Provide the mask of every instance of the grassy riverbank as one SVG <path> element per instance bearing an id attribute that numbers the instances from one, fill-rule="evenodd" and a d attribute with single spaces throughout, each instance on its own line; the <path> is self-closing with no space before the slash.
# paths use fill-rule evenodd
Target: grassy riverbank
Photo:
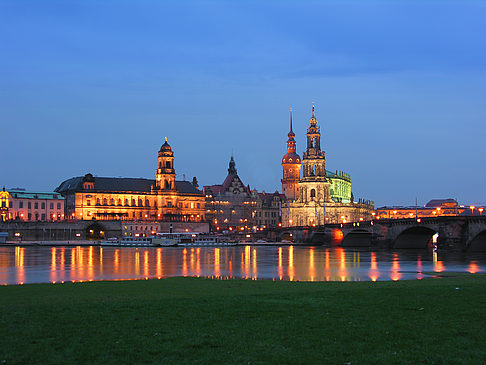
<path id="1" fill-rule="evenodd" d="M 337 283 L 306 283 L 259 281 L 222 281 L 188 278 L 175 278 L 163 280 L 28 285 L 0 287 L 0 363 L 157 363 L 180 364 L 186 363 L 219 364 L 223 363 L 250 364 L 274 363 L 279 364 L 316 363 L 388 364 L 483 363 L 486 358 L 486 277 L 477 275 L 417 281 Z"/>

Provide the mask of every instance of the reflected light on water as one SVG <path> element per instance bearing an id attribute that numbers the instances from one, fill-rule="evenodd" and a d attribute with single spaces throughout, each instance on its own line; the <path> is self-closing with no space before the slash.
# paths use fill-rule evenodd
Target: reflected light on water
<path id="1" fill-rule="evenodd" d="M 480 271 L 479 267 L 476 262 L 477 261 L 471 261 L 468 268 L 468 272 L 472 274 L 477 273 Z"/>
<path id="2" fill-rule="evenodd" d="M 288 270 L 289 280 L 292 281 L 294 280 L 294 274 L 295 276 L 294 267 L 294 247 L 292 244 L 288 249 L 288 257 L 289 255 L 288 264 Z"/>
<path id="3" fill-rule="evenodd" d="M 379 274 L 378 265 L 377 267 L 376 253 L 371 251 L 369 276 L 372 281 L 377 281 L 380 275 Z"/>
<path id="4" fill-rule="evenodd" d="M 220 268 L 220 250 L 219 248 L 215 248 L 214 251 L 214 274 L 217 278 L 218 277 L 221 275 Z"/>
<path id="5" fill-rule="evenodd" d="M 310 280 L 312 283 L 315 279 L 315 273 L 314 254 L 314 247 L 311 247 L 309 251 L 309 274 Z"/>
<path id="6" fill-rule="evenodd" d="M 400 266 L 399 261 L 398 254 L 394 253 L 396 254 L 393 255 L 392 268 L 390 275 L 390 278 L 394 281 L 399 281 L 402 276 L 400 272 Z"/>
<path id="7" fill-rule="evenodd" d="M 463 253 L 456 254 L 441 252 L 440 260 L 434 251 L 376 251 L 349 249 L 341 247 L 328 248 L 324 247 L 301 247 L 293 245 L 277 247 L 245 245 L 247 246 L 181 248 L 175 247 L 159 248 L 132 248 L 126 247 L 118 248 L 90 246 L 86 247 L 0 247 L 0 284 L 15 284 L 37 282 L 52 282 L 77 281 L 138 279 L 155 277 L 190 276 L 224 278 L 271 279 L 297 281 L 325 281 L 388 280 L 418 279 L 429 276 L 422 272 L 442 272 L 448 269 L 462 272 L 479 273 L 486 271 L 486 254 L 475 254 L 465 258 Z"/>

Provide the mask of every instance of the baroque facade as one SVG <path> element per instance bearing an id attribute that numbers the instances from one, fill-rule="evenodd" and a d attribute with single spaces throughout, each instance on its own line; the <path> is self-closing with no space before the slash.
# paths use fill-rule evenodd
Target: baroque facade
<path id="1" fill-rule="evenodd" d="M 21 189 L 4 189 L 0 193 L 0 221 L 8 221 L 12 220 L 21 221 L 57 221 L 64 220 L 65 216 L 64 209 L 64 199 L 58 192 L 38 192 L 28 191 Z"/>
<path id="2" fill-rule="evenodd" d="M 288 200 L 282 208 L 282 225 L 289 226 L 321 225 L 327 223 L 341 223 L 371 219 L 373 208 L 373 202 L 362 200 L 355 202 L 351 190 L 351 177 L 344 172 L 334 173 L 326 170 L 326 157 L 325 152 L 321 150 L 321 131 L 315 116 L 315 108 L 313 105 L 312 113 L 307 130 L 307 145 L 301 161 L 296 151 L 296 143 L 294 139 L 295 135 L 292 129 L 292 112 L 287 144 L 287 153 L 282 160 L 283 175 L 282 184 L 282 190 Z M 302 169 L 302 177 L 299 176 Z"/>
<path id="3" fill-rule="evenodd" d="M 166 138 L 158 153 L 156 175 L 156 179 L 96 177 L 89 173 L 81 177 L 75 177 L 62 182 L 55 191 L 66 198 L 65 213 L 67 219 L 80 220 L 131 220 L 189 222 L 205 222 L 205 201 L 204 194 L 199 190 L 196 178 L 194 178 L 192 183 L 187 181 L 177 181 L 174 166 L 174 154 Z"/>

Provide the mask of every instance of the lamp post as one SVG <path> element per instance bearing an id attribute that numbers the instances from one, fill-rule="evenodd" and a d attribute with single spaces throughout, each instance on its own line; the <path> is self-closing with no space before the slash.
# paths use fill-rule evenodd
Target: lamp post
<path id="1" fill-rule="evenodd" d="M 478 212 L 479 210 L 481 217 L 482 215 L 482 211 L 483 213 L 484 208 L 480 207 L 479 209 L 478 207 Z"/>
<path id="2" fill-rule="evenodd" d="M 476 207 L 472 205 L 469 207 L 471 210 L 472 216 L 473 214 L 475 208 Z"/>

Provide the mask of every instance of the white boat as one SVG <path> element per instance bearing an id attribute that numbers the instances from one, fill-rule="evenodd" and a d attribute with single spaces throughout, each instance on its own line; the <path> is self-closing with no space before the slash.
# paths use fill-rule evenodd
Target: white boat
<path id="1" fill-rule="evenodd" d="M 155 246 L 225 246 L 236 245 L 236 242 L 230 242 L 226 237 L 206 234 L 198 233 L 159 233 L 152 237 L 152 244 Z"/>
<path id="2" fill-rule="evenodd" d="M 152 237 L 123 237 L 119 243 L 118 242 L 118 246 L 138 246 L 136 247 L 151 246 L 152 244 Z"/>

